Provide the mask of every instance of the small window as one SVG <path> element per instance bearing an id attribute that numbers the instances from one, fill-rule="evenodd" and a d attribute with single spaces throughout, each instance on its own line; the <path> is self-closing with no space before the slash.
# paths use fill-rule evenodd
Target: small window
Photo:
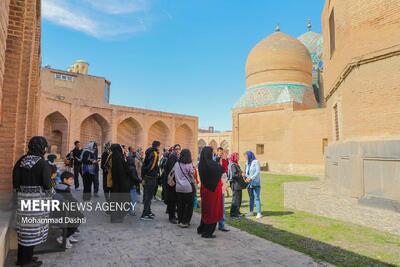
<path id="1" fill-rule="evenodd" d="M 336 141 L 339 141 L 340 137 L 339 120 L 339 113 L 337 104 L 335 104 L 333 108 L 334 116 L 334 123 L 335 135 Z"/>
<path id="2" fill-rule="evenodd" d="M 323 138 L 322 141 L 322 153 L 324 156 L 327 147 L 328 145 L 328 139 L 327 138 Z"/>
<path id="3" fill-rule="evenodd" d="M 264 144 L 257 144 L 256 147 L 256 154 L 259 155 L 263 155 L 264 153 Z"/>
<path id="4" fill-rule="evenodd" d="M 57 73 L 55 75 L 55 79 L 66 81 L 73 81 L 73 76 L 66 75 Z"/>
<path id="5" fill-rule="evenodd" d="M 335 22 L 334 11 L 333 9 L 329 17 L 329 27 L 330 45 L 330 55 L 332 58 L 332 56 L 335 51 L 336 46 L 335 41 Z"/>

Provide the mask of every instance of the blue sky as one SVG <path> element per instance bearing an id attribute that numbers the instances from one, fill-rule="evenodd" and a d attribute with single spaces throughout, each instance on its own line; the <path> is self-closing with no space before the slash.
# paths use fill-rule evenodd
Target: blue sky
<path id="1" fill-rule="evenodd" d="M 42 34 L 42 64 L 61 69 L 65 69 L 77 59 L 84 59 L 90 63 L 90 74 L 106 77 L 111 83 L 111 103 L 199 116 L 200 127 L 214 126 L 219 130 L 231 130 L 231 109 L 237 99 L 244 93 L 245 87 L 244 67 L 247 55 L 256 43 L 274 31 L 276 23 L 280 23 L 282 31 L 297 37 L 306 31 L 307 17 L 311 18 L 314 32 L 321 32 L 320 18 L 324 0 L 197 0 L 42 0 L 43 23 Z"/>

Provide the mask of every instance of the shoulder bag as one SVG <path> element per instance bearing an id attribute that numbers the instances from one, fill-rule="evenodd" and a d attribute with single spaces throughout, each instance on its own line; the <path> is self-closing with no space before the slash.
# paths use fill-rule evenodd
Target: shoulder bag
<path id="1" fill-rule="evenodd" d="M 179 162 L 178 163 L 178 164 L 180 168 L 181 171 L 190 184 L 192 188 L 192 193 L 196 193 L 197 189 L 196 191 L 196 187 L 193 180 L 195 179 L 190 180 L 186 175 L 184 171 L 183 171 Z"/>

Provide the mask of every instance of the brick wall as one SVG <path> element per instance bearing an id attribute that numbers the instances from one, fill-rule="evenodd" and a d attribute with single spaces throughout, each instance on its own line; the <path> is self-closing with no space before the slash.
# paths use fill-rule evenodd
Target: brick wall
<path id="1" fill-rule="evenodd" d="M 183 150 L 184 148 L 188 149 L 194 147 L 194 142 L 193 144 L 194 139 L 193 138 L 193 134 L 190 128 L 185 124 L 178 127 L 175 132 L 175 143 L 180 144 Z"/>
<path id="2" fill-rule="evenodd" d="M 106 125 L 102 125 L 102 123 L 99 119 L 94 116 L 91 116 L 83 121 L 81 125 L 81 131 L 80 140 L 84 145 L 88 143 L 90 141 L 96 141 L 100 151 L 103 146 L 103 144 L 110 140 L 105 140 L 106 134 L 105 132 L 107 127 Z"/>
<path id="3" fill-rule="evenodd" d="M 0 55 L 4 55 L 4 70 L 2 86 L 2 94 L 0 134 L 0 145 L 2 149 L 0 152 L 0 190 L 9 190 L 11 187 L 11 173 L 13 164 L 25 151 L 28 134 L 34 134 L 34 128 L 37 123 L 33 114 L 29 114 L 28 110 L 33 109 L 35 97 L 39 91 L 38 84 L 40 49 L 40 35 L 40 10 L 39 1 L 10 0 L 8 7 L 8 19 L 6 45 L 5 55 L 0 48 Z M 2 1 L 0 15 L 0 23 L 4 28 L 7 19 L 5 14 L 8 1 Z"/>
<path id="4" fill-rule="evenodd" d="M 52 151 L 50 152 L 60 154 L 64 156 L 68 153 L 69 149 L 67 145 L 68 135 L 68 122 L 64 116 L 60 112 L 55 112 L 46 117 L 44 124 L 44 131 L 43 135 L 47 140 Z"/>
<path id="5" fill-rule="evenodd" d="M 400 24 L 400 1 L 394 0 L 327 0 L 322 15 L 322 26 L 324 42 L 324 75 L 325 97 L 329 94 L 333 85 L 338 79 L 345 66 L 354 58 L 362 58 L 373 52 L 376 52 L 399 44 Z M 333 9 L 335 20 L 336 44 L 336 49 L 332 56 L 330 56 L 329 41 L 329 16 Z"/>
<path id="6" fill-rule="evenodd" d="M 1 123 L 2 111 L 2 96 L 3 80 L 5 68 L 5 60 L 6 44 L 8 25 L 9 0 L 5 0 L 0 2 L 0 121 Z"/>
<path id="7" fill-rule="evenodd" d="M 135 147 L 142 143 L 142 131 L 143 131 L 140 126 L 134 119 L 130 118 L 125 120 L 118 125 L 117 132 L 117 142 L 121 144 L 124 144 L 130 146 Z"/>
<path id="8" fill-rule="evenodd" d="M 157 140 L 161 142 L 161 147 L 169 146 L 173 145 L 169 143 L 169 132 L 168 128 L 163 122 L 159 121 L 155 123 L 150 127 L 148 135 L 148 146 L 151 146 L 152 141 Z"/>
<path id="9" fill-rule="evenodd" d="M 336 34 L 336 49 L 331 58 L 329 51 L 329 41 L 325 42 L 324 53 L 325 66 L 324 71 L 324 82 L 327 113 L 329 122 L 329 138 L 334 142 L 334 134 L 335 130 L 334 123 L 333 106 L 338 105 L 340 141 L 395 139 L 400 138 L 400 127 L 398 121 L 400 110 L 399 102 L 400 90 L 400 0 L 356 0 L 352 1 L 338 0 L 331 0 L 330 5 L 327 0 L 322 16 L 324 40 L 329 40 L 329 16 L 333 10 L 335 14 Z"/>
<path id="10" fill-rule="evenodd" d="M 323 139 L 326 138 L 326 115 L 324 109 L 301 110 L 296 111 L 289 109 L 268 110 L 267 106 L 264 110 L 258 110 L 254 112 L 247 112 L 240 114 L 234 114 L 237 119 L 234 119 L 234 137 L 236 141 L 234 150 L 240 153 L 241 160 L 244 160 L 242 155 L 248 150 L 253 151 L 263 166 L 267 163 L 270 171 L 275 172 L 288 173 L 321 175 L 324 171 L 324 162 Z M 256 144 L 264 145 L 264 154 L 256 154 Z"/>

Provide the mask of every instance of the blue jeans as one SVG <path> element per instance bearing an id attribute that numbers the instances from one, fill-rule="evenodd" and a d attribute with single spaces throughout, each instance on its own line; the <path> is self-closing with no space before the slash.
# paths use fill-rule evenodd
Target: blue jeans
<path id="1" fill-rule="evenodd" d="M 225 211 L 224 194 L 222 194 L 222 203 L 223 213 L 223 217 L 218 223 L 218 229 L 224 229 L 225 227 Z"/>
<path id="2" fill-rule="evenodd" d="M 134 187 L 132 187 L 130 191 L 131 201 L 131 210 L 133 213 L 137 200 L 137 189 L 135 185 Z"/>
<path id="3" fill-rule="evenodd" d="M 197 193 L 195 191 L 194 198 L 194 208 L 199 208 L 199 205 L 197 197 Z"/>
<path id="4" fill-rule="evenodd" d="M 253 212 L 254 208 L 254 201 L 256 205 L 256 211 L 257 213 L 261 213 L 261 208 L 260 195 L 260 191 L 261 189 L 258 185 L 257 187 L 249 188 L 248 187 L 248 192 L 250 200 L 249 206 L 250 210 L 250 212 Z"/>

